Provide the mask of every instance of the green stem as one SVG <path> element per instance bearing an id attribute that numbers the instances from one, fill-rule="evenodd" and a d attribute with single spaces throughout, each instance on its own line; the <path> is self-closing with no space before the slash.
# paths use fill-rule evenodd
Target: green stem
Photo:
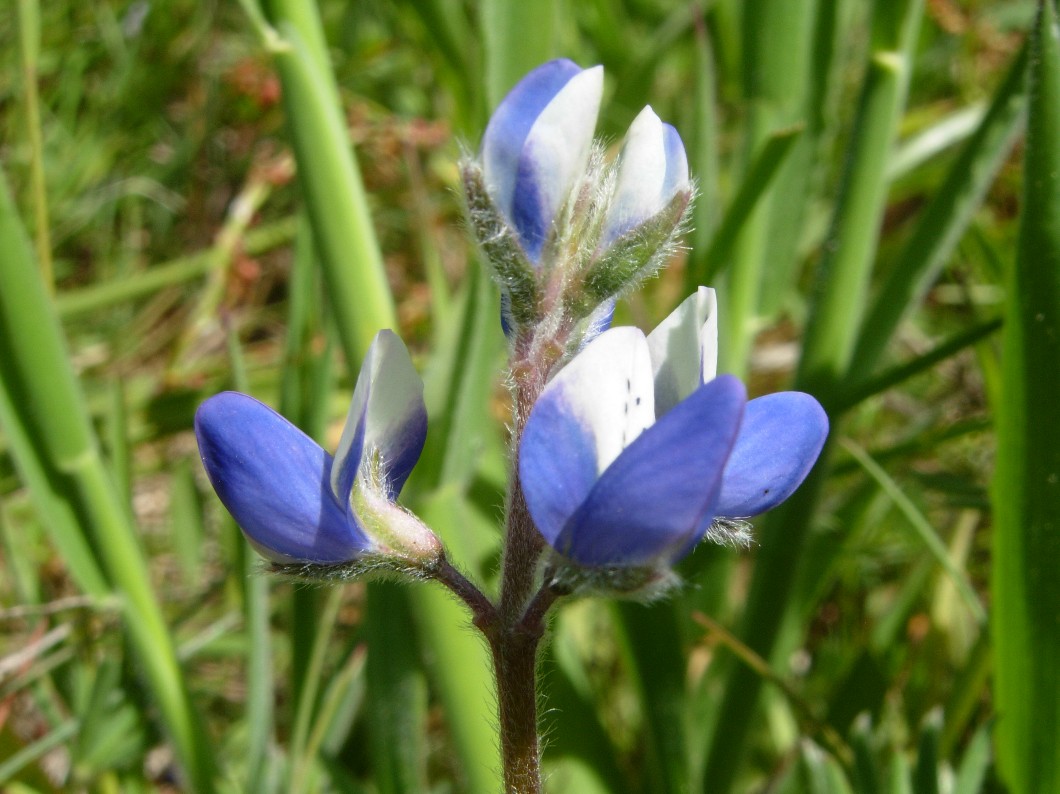
<path id="1" fill-rule="evenodd" d="M 43 282 L 50 293 L 54 293 L 54 279 L 50 233 L 50 226 L 44 168 L 44 159 L 37 77 L 37 66 L 40 42 L 40 12 L 38 0 L 18 0 L 18 11 L 20 43 L 23 71 L 24 97 L 26 108 L 26 131 L 31 153 L 31 185 L 35 226 L 35 247 Z"/>

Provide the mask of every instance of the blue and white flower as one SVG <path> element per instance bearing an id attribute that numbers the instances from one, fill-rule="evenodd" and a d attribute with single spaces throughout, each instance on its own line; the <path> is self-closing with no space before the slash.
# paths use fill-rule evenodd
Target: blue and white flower
<path id="1" fill-rule="evenodd" d="M 560 327 L 585 319 L 592 328 L 609 315 L 615 300 L 665 264 L 673 250 L 692 193 L 685 150 L 677 131 L 646 106 L 632 123 L 617 157 L 609 164 L 594 136 L 603 88 L 602 67 L 582 69 L 569 60 L 553 60 L 532 71 L 515 86 L 495 111 L 483 136 L 479 158 L 464 162 L 463 173 L 471 224 L 502 291 L 505 333 L 517 328 Z"/>
<path id="2" fill-rule="evenodd" d="M 601 242 L 604 247 L 610 246 L 616 239 L 634 230 L 668 206 L 679 193 L 687 193 L 689 189 L 689 174 L 687 158 L 682 140 L 674 127 L 661 121 L 648 105 L 640 113 L 631 124 L 625 139 L 618 164 L 615 189 L 610 202 Z"/>
<path id="3" fill-rule="evenodd" d="M 334 458 L 285 418 L 251 396 L 229 391 L 207 399 L 196 412 L 195 428 L 204 467 L 217 494 L 255 548 L 267 559 L 278 564 L 309 563 L 327 566 L 388 558 L 429 562 L 441 553 L 439 541 L 419 521 L 394 503 L 422 451 L 427 427 L 422 384 L 402 341 L 392 332 L 384 329 L 375 337 L 360 371 L 347 420 Z"/>
<path id="4" fill-rule="evenodd" d="M 767 511 L 791 495 L 812 468 L 828 433 L 828 418 L 814 397 L 798 392 L 782 392 L 747 401 L 743 385 L 731 375 L 716 376 L 717 354 L 716 306 L 713 291 L 702 287 L 647 337 L 635 327 L 612 328 L 595 339 L 551 380 L 534 406 L 526 423 L 519 450 L 519 472 L 529 511 L 546 542 L 563 558 L 579 567 L 665 569 L 687 553 L 723 519 L 742 519 Z"/>
<path id="5" fill-rule="evenodd" d="M 568 59 L 552 60 L 533 70 L 514 87 L 494 112 L 484 134 L 480 156 L 486 187 L 501 214 L 517 232 L 522 245 L 531 260 L 537 262 L 557 214 L 575 185 L 584 175 L 588 165 L 603 88 L 603 68 L 598 66 L 583 70 Z"/>
<path id="6" fill-rule="evenodd" d="M 492 116 L 483 138 L 480 157 L 486 186 L 496 207 L 514 228 L 528 257 L 537 264 L 546 240 L 556 232 L 558 216 L 587 175 L 603 87 L 603 70 L 599 65 L 584 70 L 569 60 L 559 59 L 546 63 L 531 72 L 512 89 Z M 608 209 L 601 242 L 605 247 L 663 210 L 678 193 L 689 191 L 688 163 L 683 144 L 675 128 L 662 122 L 649 106 L 644 108 L 631 125 L 618 160 L 617 176 L 611 195 L 607 197 Z"/>

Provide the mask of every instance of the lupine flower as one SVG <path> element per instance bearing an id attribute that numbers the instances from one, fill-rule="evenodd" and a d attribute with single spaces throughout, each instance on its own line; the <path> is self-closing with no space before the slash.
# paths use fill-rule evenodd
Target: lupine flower
<path id="1" fill-rule="evenodd" d="M 551 380 L 528 416 L 520 447 L 519 470 L 528 508 L 542 536 L 560 556 L 580 567 L 667 568 L 720 526 L 716 519 L 744 519 L 768 510 L 790 496 L 812 468 L 827 435 L 828 419 L 814 397 L 798 392 L 782 392 L 747 401 L 743 385 L 731 375 L 715 376 L 717 356 L 716 310 L 713 291 L 702 287 L 647 337 L 635 327 L 612 328 L 593 340 Z"/>
<path id="2" fill-rule="evenodd" d="M 583 70 L 569 60 L 560 59 L 548 62 L 529 73 L 508 94 L 492 116 L 482 140 L 481 158 L 485 183 L 497 208 L 517 231 L 526 253 L 536 262 L 565 202 L 587 172 L 602 92 L 603 70 L 598 66 Z M 603 240 L 605 246 L 661 211 L 678 192 L 689 189 L 688 162 L 682 142 L 674 127 L 663 123 L 649 106 L 644 108 L 630 127 L 619 158 L 617 178 L 604 227 Z"/>
<path id="3" fill-rule="evenodd" d="M 689 186 L 688 162 L 683 144 L 675 128 L 662 122 L 650 107 L 644 108 L 634 120 L 628 131 L 620 157 L 615 191 L 609 207 L 602 239 L 603 246 L 608 246 L 619 237 L 629 232 L 665 208 L 680 191 L 687 191 Z"/>
<path id="4" fill-rule="evenodd" d="M 608 316 L 615 298 L 660 268 L 674 247 L 676 233 L 691 196 L 687 159 L 679 134 L 646 106 L 632 123 L 616 161 L 607 166 L 593 138 L 602 93 L 603 73 L 599 66 L 583 70 L 569 60 L 553 60 L 532 71 L 516 85 L 496 109 L 483 136 L 479 158 L 464 164 L 464 178 L 472 224 L 503 292 L 506 332 L 516 325 L 534 325 L 556 308 L 549 297 L 562 296 L 566 320 Z M 565 286 L 561 289 L 550 288 L 547 282 L 553 276 Z"/>
<path id="5" fill-rule="evenodd" d="M 347 420 L 334 458 L 285 418 L 253 398 L 237 392 L 224 392 L 205 401 L 196 412 L 195 428 L 204 467 L 217 494 L 259 554 L 276 564 L 307 563 L 330 566 L 369 560 L 375 565 L 394 560 L 429 562 L 441 552 L 437 539 L 415 517 L 393 504 L 422 451 L 427 426 L 422 384 L 402 342 L 392 331 L 383 330 L 375 337 L 360 371 Z"/>
<path id="6" fill-rule="evenodd" d="M 486 186 L 497 208 L 517 232 L 523 247 L 532 260 L 537 261 L 556 215 L 573 187 L 586 171 L 603 88 L 603 69 L 599 66 L 583 70 L 568 59 L 552 60 L 533 70 L 516 85 L 496 109 L 486 129 L 481 146 L 481 161 Z"/>

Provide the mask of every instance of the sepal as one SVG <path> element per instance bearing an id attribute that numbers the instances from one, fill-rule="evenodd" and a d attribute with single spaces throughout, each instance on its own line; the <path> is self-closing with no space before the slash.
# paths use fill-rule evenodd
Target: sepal
<path id="1" fill-rule="evenodd" d="M 355 483 L 351 492 L 348 510 L 357 518 L 366 534 L 372 541 L 379 554 L 392 557 L 413 564 L 433 564 L 443 555 L 443 546 L 435 534 L 416 516 L 390 500 L 384 490 L 385 484 L 373 478 L 371 472 L 366 477 Z"/>
<path id="2" fill-rule="evenodd" d="M 579 597 L 599 596 L 632 600 L 648 604 L 666 597 L 681 584 L 681 579 L 669 565 L 662 564 L 654 566 L 582 566 L 550 550 L 545 567 L 545 585 L 557 595 Z"/>
<path id="3" fill-rule="evenodd" d="M 588 313 L 601 303 L 630 292 L 661 269 L 677 249 L 677 241 L 682 232 L 692 196 L 691 190 L 682 190 L 675 194 L 659 212 L 618 238 L 589 264 L 584 273 L 580 293 L 574 301 L 581 309 L 582 313 Z"/>
<path id="4" fill-rule="evenodd" d="M 425 581 L 435 578 L 445 556 L 441 555 L 435 560 L 409 560 L 391 555 L 371 553 L 347 562 L 336 564 L 323 564 L 307 562 L 271 563 L 264 568 L 266 572 L 294 582 L 315 582 L 329 584 L 341 584 L 356 581 L 396 580 L 401 581 Z"/>
<path id="5" fill-rule="evenodd" d="M 492 276 L 506 297 L 505 318 L 513 327 L 535 324 L 541 317 L 541 295 L 536 271 L 519 242 L 513 228 L 498 209 L 486 185 L 483 170 L 476 161 L 468 159 L 463 162 L 462 173 L 470 225 Z"/>

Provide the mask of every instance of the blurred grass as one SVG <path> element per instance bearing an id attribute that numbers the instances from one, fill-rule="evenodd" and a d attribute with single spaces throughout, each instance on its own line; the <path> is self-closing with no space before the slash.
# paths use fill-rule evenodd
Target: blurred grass
<path id="1" fill-rule="evenodd" d="M 984 634 L 953 582 L 994 610 L 988 595 L 1022 578 L 1005 567 L 986 489 L 995 448 L 991 411 L 1012 411 L 1011 384 L 1043 369 L 1000 357 L 995 333 L 1010 279 L 1023 199 L 1017 139 L 1025 106 L 1022 47 L 1037 5 L 1029 0 L 931 1 L 898 73 L 891 41 L 873 61 L 866 3 L 667 0 L 466 4 L 450 1 L 320 4 L 321 34 L 298 34 L 313 46 L 277 50 L 237 4 L 114 2 L 90 5 L 20 1 L 17 14 L 0 15 L 0 155 L 15 201 L 4 222 L 23 226 L 65 332 L 64 364 L 8 352 L 32 336 L 30 319 L 3 329 L 0 404 L 0 786 L 38 790 L 164 790 L 196 765 L 171 728 L 181 707 L 157 693 L 170 669 L 207 727 L 187 733 L 188 746 L 206 740 L 225 790 L 494 791 L 496 766 L 489 675 L 460 608 L 434 588 L 400 591 L 392 614 L 356 584 L 330 595 L 266 580 L 202 479 L 189 428 L 198 401 L 239 383 L 333 447 L 362 348 L 380 324 L 400 329 L 427 380 L 432 432 L 407 500 L 436 525 L 462 567 L 488 579 L 497 568 L 496 524 L 503 499 L 505 414 L 495 290 L 479 275 L 461 226 L 455 163 L 460 139 L 473 151 L 490 109 L 525 69 L 554 54 L 605 65 L 609 77 L 601 128 L 614 142 L 645 102 L 682 132 L 701 186 L 691 253 L 618 311 L 649 328 L 708 273 L 737 305 L 721 344 L 757 394 L 798 380 L 832 407 L 840 447 L 792 506 L 755 528 L 761 545 L 749 554 L 701 548 L 682 567 L 690 585 L 663 605 L 577 604 L 556 621 L 544 679 L 547 762 L 554 791 L 926 790 L 955 776 L 960 792 L 1000 789 L 987 742 L 997 698 L 1025 697 L 990 685 L 991 651 L 1022 641 L 1019 658 L 1033 658 L 1039 639 Z M 109 480 L 105 505 L 115 525 L 135 526 L 144 555 L 119 570 L 62 467 L 99 442 L 93 478 Z M 740 635 L 774 673 L 763 680 L 694 621 L 702 611 Z M 852 770 L 793 708 L 774 681 L 783 681 L 856 751 Z M 146 581 L 154 595 L 141 601 L 162 641 L 136 639 L 135 618 L 111 598 Z M 1007 785 L 1029 790 L 1011 723 L 998 722 Z M 866 62 L 885 92 L 876 121 L 857 121 Z M 326 141 L 334 158 L 353 152 L 363 185 L 326 159 L 316 188 L 306 180 Z M 285 37 L 284 8 L 303 21 L 312 5 L 274 3 L 259 18 Z M 296 102 L 313 96 L 326 136 Z M 862 184 L 864 213 L 843 215 Z M 1060 612 L 1045 589 L 1039 617 Z M 908 4 L 879 3 L 878 14 L 896 14 Z"/>

